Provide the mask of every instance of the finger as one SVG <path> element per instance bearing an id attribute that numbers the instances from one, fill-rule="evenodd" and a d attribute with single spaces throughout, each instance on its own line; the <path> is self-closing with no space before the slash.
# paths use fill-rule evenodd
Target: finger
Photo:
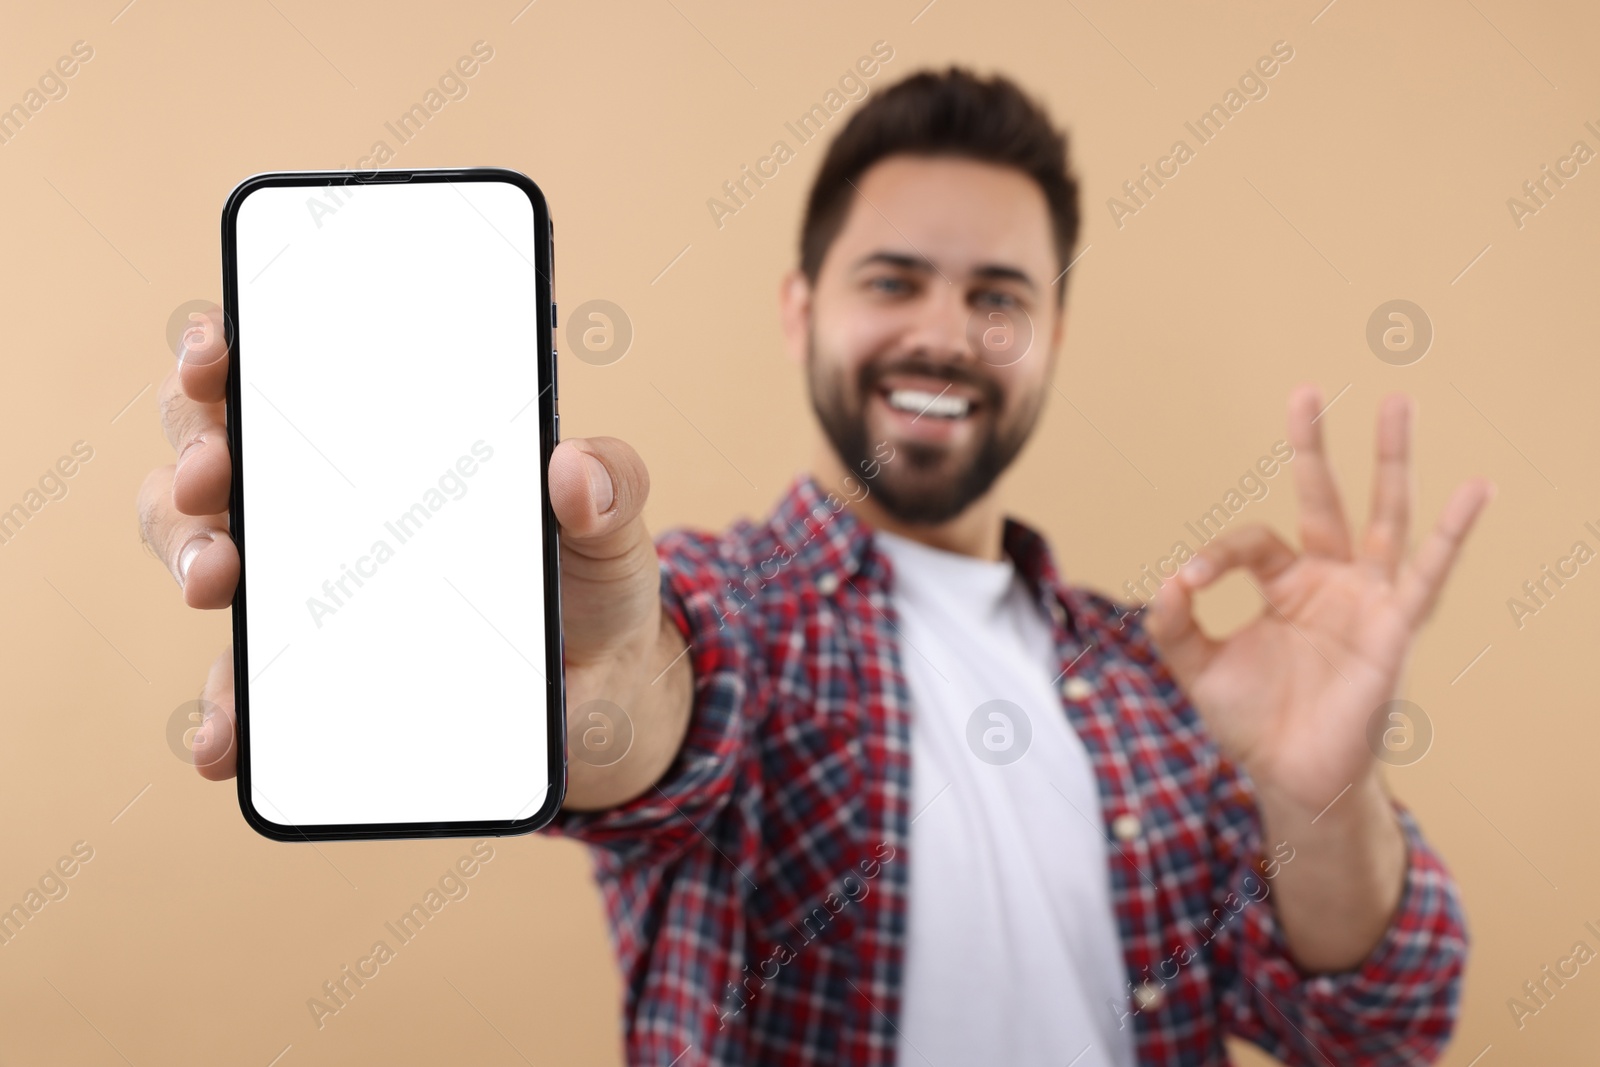
<path id="1" fill-rule="evenodd" d="M 174 450 L 180 450 L 192 439 L 204 433 L 220 439 L 224 439 L 225 407 L 219 402 L 207 402 L 195 399 L 184 388 L 185 373 L 181 365 L 173 368 L 162 382 L 158 396 L 164 433 Z"/>
<path id="2" fill-rule="evenodd" d="M 1373 487 L 1372 510 L 1362 547 L 1362 558 L 1386 577 L 1393 579 L 1405 554 L 1409 529 L 1412 493 L 1410 467 L 1410 447 L 1412 423 L 1412 407 L 1409 398 L 1402 394 L 1393 394 L 1385 398 L 1380 410 L 1377 437 L 1377 457 Z"/>
<path id="3" fill-rule="evenodd" d="M 1429 537 L 1401 572 L 1398 591 L 1402 611 L 1413 627 L 1418 626 L 1430 616 L 1467 535 L 1484 508 L 1495 493 L 1495 486 L 1485 478 L 1477 478 L 1462 484 L 1451 497 Z"/>
<path id="4" fill-rule="evenodd" d="M 1193 615 L 1193 593 L 1183 580 L 1171 580 L 1161 586 L 1146 613 L 1145 628 L 1180 687 L 1187 689 L 1192 680 L 1202 672 L 1222 644 L 1203 633 Z"/>
<path id="5" fill-rule="evenodd" d="M 1302 545 L 1308 554 L 1346 560 L 1351 556 L 1349 532 L 1335 480 L 1325 454 L 1320 419 L 1323 408 L 1320 389 L 1313 385 L 1299 387 L 1290 396 L 1288 425 L 1290 441 L 1296 453 L 1293 465 L 1297 492 L 1300 502 L 1300 529 Z"/>
<path id="6" fill-rule="evenodd" d="M 1228 530 L 1211 541 L 1179 569 L 1177 580 L 1192 590 L 1203 589 L 1231 570 L 1242 567 L 1247 569 L 1263 584 L 1270 583 L 1297 560 L 1296 552 L 1266 525 L 1256 523 L 1241 528 Z"/>
<path id="7" fill-rule="evenodd" d="M 560 525 L 563 645 L 569 667 L 601 663 L 621 650 L 655 642 L 661 625 L 660 560 L 641 513 L 650 487 L 644 463 L 630 446 L 613 438 L 570 438 L 557 446 L 549 462 L 548 479 L 553 510 Z"/>
<path id="8" fill-rule="evenodd" d="M 231 482 L 231 462 L 224 424 L 225 410 L 222 404 L 197 401 L 185 389 L 185 371 L 181 363 L 168 374 L 161 387 L 160 400 L 164 430 L 178 453 L 178 468 L 173 483 L 173 505 L 183 514 L 202 516 L 227 511 Z"/>
<path id="9" fill-rule="evenodd" d="M 192 434 L 179 448 L 172 488 L 172 503 L 179 513 L 195 516 L 204 516 L 227 512 L 231 490 L 231 457 L 224 427 L 219 423 L 208 423 L 196 418 Z M 212 405 L 205 408 L 208 413 L 219 407 Z"/>
<path id="10" fill-rule="evenodd" d="M 182 335 L 179 348 L 178 371 L 183 391 L 192 400 L 204 404 L 221 402 L 224 398 L 229 364 L 224 320 L 220 308 L 191 314 L 188 326 Z"/>
<path id="11" fill-rule="evenodd" d="M 189 607 L 211 609 L 226 607 L 231 603 L 239 574 L 239 560 L 236 548 L 227 531 L 227 515 L 191 516 L 178 512 L 171 504 L 174 466 L 169 465 L 152 470 L 141 487 L 138 499 L 141 536 L 147 547 L 164 563 L 182 588 L 185 602 Z"/>
<path id="12" fill-rule="evenodd" d="M 202 707 L 206 708 L 204 720 L 192 738 L 192 752 L 196 768 L 200 775 L 215 782 L 235 777 L 237 764 L 233 662 L 232 651 L 229 647 L 213 662 L 201 694 Z"/>
<path id="13" fill-rule="evenodd" d="M 552 508 L 562 529 L 562 548 L 592 560 L 608 560 L 628 555 L 651 540 L 642 519 L 642 510 L 649 493 L 649 476 L 643 461 L 629 445 L 612 437 L 566 439 L 554 449 L 548 470 Z"/>

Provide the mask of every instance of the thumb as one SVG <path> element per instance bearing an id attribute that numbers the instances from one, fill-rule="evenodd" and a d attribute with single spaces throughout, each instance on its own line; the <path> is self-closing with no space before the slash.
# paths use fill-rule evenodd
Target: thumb
<path id="1" fill-rule="evenodd" d="M 656 550 L 641 513 L 649 491 L 648 472 L 638 454 L 623 441 L 607 437 L 564 440 L 552 453 L 548 474 L 552 508 L 560 526 L 563 637 L 569 665 L 597 662 L 635 645 L 649 646 L 656 639 L 660 623 L 660 566 Z"/>
<path id="2" fill-rule="evenodd" d="M 1145 628 L 1180 686 L 1186 690 L 1215 655 L 1221 644 L 1203 632 L 1193 615 L 1193 590 L 1188 583 L 1190 577 L 1181 569 L 1178 574 L 1160 587 L 1146 614 Z"/>
<path id="3" fill-rule="evenodd" d="M 565 439 L 553 450 L 548 472 L 552 509 L 561 528 L 563 550 L 593 560 L 613 559 L 633 553 L 641 542 L 650 544 L 649 534 L 642 520 L 642 510 L 649 493 L 649 475 L 641 458 L 626 442 L 608 437 Z"/>

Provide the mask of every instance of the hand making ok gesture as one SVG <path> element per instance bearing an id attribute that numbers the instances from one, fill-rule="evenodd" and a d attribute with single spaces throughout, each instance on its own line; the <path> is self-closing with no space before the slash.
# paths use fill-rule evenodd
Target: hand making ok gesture
<path id="1" fill-rule="evenodd" d="M 1495 489 L 1485 478 L 1470 479 L 1455 491 L 1431 533 L 1414 554 L 1407 551 L 1410 516 L 1410 400 L 1401 394 L 1384 398 L 1379 419 L 1372 512 L 1362 541 L 1355 545 L 1321 441 L 1321 393 L 1315 386 L 1298 388 L 1290 398 L 1289 422 L 1303 551 L 1298 553 L 1262 524 L 1227 531 L 1206 546 L 1157 592 L 1146 626 L 1167 664 L 1224 754 L 1246 773 L 1255 789 L 1263 842 L 1286 842 L 1298 858 L 1274 880 L 1272 904 L 1297 963 L 1312 971 L 1338 971 L 1358 965 L 1382 939 L 1407 882 L 1408 848 L 1367 739 L 1370 717 L 1395 696 L 1416 633 L 1430 614 L 1469 530 Z M 1257 619 L 1221 640 L 1203 633 L 1192 616 L 1192 595 L 1235 568 L 1244 568 L 1265 603 Z"/>
<path id="2" fill-rule="evenodd" d="M 1368 720 L 1380 706 L 1395 697 L 1406 659 L 1421 625 L 1429 616 L 1472 524 L 1495 490 L 1485 478 L 1470 479 L 1456 489 L 1431 533 L 1414 554 L 1406 551 L 1412 506 L 1410 475 L 1411 402 L 1402 393 L 1386 397 L 1381 407 L 1371 516 L 1363 538 L 1355 545 L 1321 439 L 1319 390 L 1313 386 L 1296 389 L 1289 403 L 1289 434 L 1296 453 L 1292 464 L 1300 505 L 1301 553 L 1261 523 L 1225 532 L 1205 547 L 1156 596 L 1148 628 L 1170 668 L 1223 750 L 1259 784 L 1316 812 L 1371 772 L 1374 756 L 1366 741 Z M 1192 595 L 1235 568 L 1244 568 L 1264 601 L 1262 612 L 1251 624 L 1220 640 L 1203 633 L 1192 616 Z"/>

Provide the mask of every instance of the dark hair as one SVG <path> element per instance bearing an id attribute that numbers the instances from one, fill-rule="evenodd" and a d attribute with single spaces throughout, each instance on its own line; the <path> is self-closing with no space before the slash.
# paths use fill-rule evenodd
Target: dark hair
<path id="1" fill-rule="evenodd" d="M 1019 169 L 1038 184 L 1049 208 L 1058 263 L 1063 269 L 1070 262 L 1079 224 L 1076 181 L 1069 168 L 1067 134 L 1056 129 L 1045 110 L 1012 81 L 999 75 L 984 79 L 963 68 L 953 67 L 941 72 L 923 71 L 912 75 L 869 98 L 830 145 L 810 191 L 800 235 L 800 270 L 814 283 L 826 253 L 842 227 L 855 192 L 853 183 L 876 163 L 892 155 L 955 156 Z"/>

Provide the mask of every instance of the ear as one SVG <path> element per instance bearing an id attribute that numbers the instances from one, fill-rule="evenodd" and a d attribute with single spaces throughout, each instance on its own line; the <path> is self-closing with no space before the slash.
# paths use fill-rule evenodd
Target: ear
<path id="1" fill-rule="evenodd" d="M 786 350 L 792 361 L 799 365 L 804 364 L 809 346 L 809 336 L 811 320 L 812 288 L 807 278 L 797 267 L 786 272 L 780 282 L 779 293 L 780 314 Z"/>
<path id="2" fill-rule="evenodd" d="M 1066 314 L 1066 309 L 1064 301 L 1056 307 L 1050 341 L 1050 351 L 1052 355 L 1059 351 L 1065 328 Z"/>

